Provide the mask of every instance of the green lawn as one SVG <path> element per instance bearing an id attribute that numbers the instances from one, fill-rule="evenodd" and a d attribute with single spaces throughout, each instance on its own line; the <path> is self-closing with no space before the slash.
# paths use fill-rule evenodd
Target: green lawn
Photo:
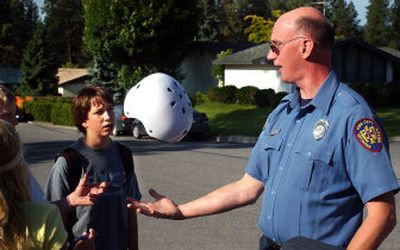
<path id="1" fill-rule="evenodd" d="M 196 106 L 196 109 L 201 112 L 205 112 L 208 116 L 212 135 L 233 135 L 254 136 L 258 136 L 264 124 L 266 117 L 273 109 L 271 108 L 259 108 L 249 105 L 226 104 L 214 103 L 207 103 Z M 389 136 L 400 136 L 400 108 L 382 108 L 377 110 L 378 115 L 382 120 L 384 125 Z"/>

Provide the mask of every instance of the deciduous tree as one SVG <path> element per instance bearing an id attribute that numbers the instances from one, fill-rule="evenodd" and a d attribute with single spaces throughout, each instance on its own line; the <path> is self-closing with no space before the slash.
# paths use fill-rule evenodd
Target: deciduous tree
<path id="1" fill-rule="evenodd" d="M 197 19 L 197 0 L 188 0 L 184 1 L 172 0 L 159 1 L 155 0 L 144 1 L 122 0 L 84 0 L 84 12 L 85 22 L 84 43 L 87 50 L 93 57 L 99 58 L 104 62 L 110 63 L 110 67 L 118 72 L 119 81 L 124 80 L 121 84 L 127 87 L 126 82 L 137 82 L 136 79 L 126 79 L 130 76 L 124 72 L 137 72 L 137 67 L 148 69 L 156 68 L 163 71 L 174 71 L 181 60 L 186 47 L 193 40 L 198 28 Z"/>

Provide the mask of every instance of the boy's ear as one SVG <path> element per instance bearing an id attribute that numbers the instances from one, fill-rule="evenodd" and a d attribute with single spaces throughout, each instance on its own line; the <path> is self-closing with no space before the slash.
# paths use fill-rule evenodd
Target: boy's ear
<path id="1" fill-rule="evenodd" d="M 86 121 L 81 123 L 82 127 L 86 128 L 87 130 L 88 125 L 87 127 L 87 122 Z"/>

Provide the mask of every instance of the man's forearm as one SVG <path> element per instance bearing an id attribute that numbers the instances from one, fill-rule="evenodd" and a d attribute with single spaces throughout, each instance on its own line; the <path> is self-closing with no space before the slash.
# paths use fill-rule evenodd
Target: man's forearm
<path id="1" fill-rule="evenodd" d="M 388 193 L 383 195 L 372 201 L 367 203 L 368 214 L 366 218 L 352 239 L 348 247 L 349 250 L 358 249 L 377 249 L 382 242 L 390 233 L 394 228 L 396 224 L 396 216 L 394 199 L 392 193 Z"/>
<path id="2" fill-rule="evenodd" d="M 262 192 L 263 191 L 263 187 L 262 183 L 257 181 L 246 174 L 241 180 L 226 185 L 200 198 L 178 206 L 178 207 L 181 212 L 183 217 L 182 219 L 191 218 L 219 213 L 220 213 L 239 207 L 254 203 Z"/>

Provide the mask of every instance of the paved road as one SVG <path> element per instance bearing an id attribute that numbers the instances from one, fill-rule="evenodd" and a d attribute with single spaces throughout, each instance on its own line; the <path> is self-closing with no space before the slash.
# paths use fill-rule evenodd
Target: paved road
<path id="1" fill-rule="evenodd" d="M 146 191 L 151 187 L 173 198 L 179 203 L 184 202 L 208 192 L 224 184 L 239 179 L 242 175 L 253 144 L 230 144 L 207 142 L 183 142 L 176 144 L 166 144 L 150 140 L 135 140 L 127 136 L 114 138 L 130 147 L 134 151 L 135 157 L 136 169 L 143 195 L 145 200 L 150 199 Z M 156 249 L 257 249 L 259 233 L 256 225 L 260 202 L 254 205 L 242 208 L 224 214 L 185 221 L 171 221 L 152 219 L 139 215 L 139 237 L 141 249 L 151 250 Z M 79 137 L 78 133 L 74 130 L 42 125 L 21 124 L 17 127 L 25 144 L 26 156 L 33 173 L 43 186 L 55 155 L 61 150 Z M 400 226 L 399 225 L 379 249 L 400 249 Z M 391 146 L 392 158 L 397 174 L 400 178 L 400 142 L 392 142 Z M 400 198 L 397 197 L 398 222 L 400 222 Z"/>

